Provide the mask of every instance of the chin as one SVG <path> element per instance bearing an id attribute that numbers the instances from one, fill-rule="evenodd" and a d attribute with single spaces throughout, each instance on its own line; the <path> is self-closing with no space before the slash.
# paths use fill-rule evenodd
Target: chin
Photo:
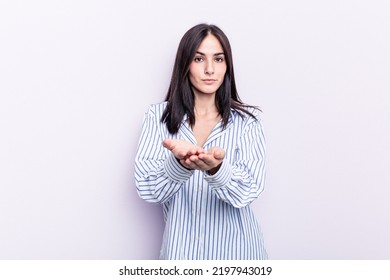
<path id="1" fill-rule="evenodd" d="M 212 94 L 216 93 L 216 92 L 218 89 L 218 87 L 214 87 L 210 88 L 211 87 L 207 88 L 201 89 L 198 91 L 206 94 Z"/>
<path id="2" fill-rule="evenodd" d="M 194 93 L 196 94 L 213 95 L 214 95 L 219 88 L 220 87 L 203 87 L 193 88 Z"/>
<path id="3" fill-rule="evenodd" d="M 213 95 L 217 92 L 215 91 L 198 91 L 199 94 L 208 95 Z"/>

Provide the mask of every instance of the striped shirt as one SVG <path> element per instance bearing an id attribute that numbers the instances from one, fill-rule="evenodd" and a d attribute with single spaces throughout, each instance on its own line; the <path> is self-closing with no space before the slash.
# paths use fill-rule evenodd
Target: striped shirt
<path id="1" fill-rule="evenodd" d="M 264 246 L 262 232 L 249 204 L 263 191 L 265 178 L 265 153 L 264 138 L 259 111 L 255 109 L 251 109 L 257 120 L 245 114 L 243 119 L 237 112 L 232 110 L 225 130 L 221 121 L 214 128 L 203 146 L 204 150 L 216 146 L 225 149 L 225 157 L 220 168 L 216 174 L 208 175 L 206 171 L 186 169 L 177 161 L 171 152 L 161 145 L 165 138 L 180 139 L 196 144 L 196 140 L 187 121 L 183 119 L 179 132 L 173 135 L 169 133 L 165 125 L 160 120 L 167 103 L 163 103 L 151 105 L 145 116 L 141 136 L 139 141 L 135 163 L 135 175 L 137 190 L 140 197 L 148 202 L 163 204 L 164 219 L 166 223 L 160 255 L 160 259 L 185 259 L 189 260 L 230 259 L 267 259 L 267 254 Z"/>

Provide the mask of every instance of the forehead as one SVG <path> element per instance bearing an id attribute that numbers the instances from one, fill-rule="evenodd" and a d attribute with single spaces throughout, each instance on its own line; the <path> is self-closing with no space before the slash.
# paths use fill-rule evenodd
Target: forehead
<path id="1" fill-rule="evenodd" d="M 223 52 L 223 48 L 221 44 L 217 38 L 213 35 L 212 34 L 208 34 L 203 40 L 199 46 L 197 51 L 207 54 L 212 54 L 219 53 Z"/>

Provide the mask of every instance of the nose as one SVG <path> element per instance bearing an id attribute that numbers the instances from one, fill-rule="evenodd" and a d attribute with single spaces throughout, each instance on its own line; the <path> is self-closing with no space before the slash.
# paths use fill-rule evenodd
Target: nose
<path id="1" fill-rule="evenodd" d="M 205 66 L 205 74 L 211 75 L 214 74 L 214 66 L 213 61 L 207 61 L 206 65 Z"/>

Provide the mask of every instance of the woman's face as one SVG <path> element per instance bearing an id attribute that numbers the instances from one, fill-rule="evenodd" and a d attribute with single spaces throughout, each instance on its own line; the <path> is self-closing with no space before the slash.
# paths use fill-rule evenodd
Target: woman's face
<path id="1" fill-rule="evenodd" d="M 201 43 L 196 53 L 194 58 L 189 67 L 189 78 L 195 95 L 214 95 L 223 82 L 226 71 L 227 68 L 223 49 L 218 39 L 214 35 L 208 34 Z"/>

